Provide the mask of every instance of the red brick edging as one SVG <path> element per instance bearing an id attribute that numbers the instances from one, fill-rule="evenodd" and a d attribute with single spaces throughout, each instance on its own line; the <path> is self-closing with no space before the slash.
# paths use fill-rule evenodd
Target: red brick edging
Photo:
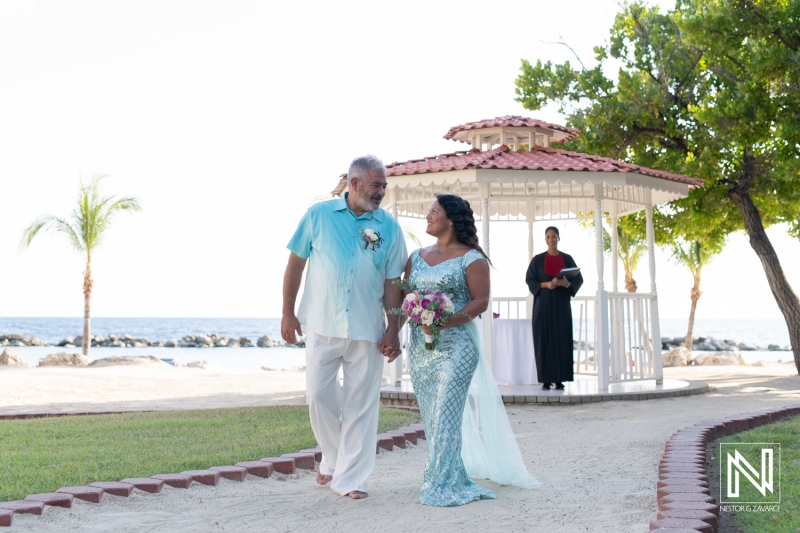
<path id="1" fill-rule="evenodd" d="M 10 527 L 14 514 L 42 514 L 45 506 L 71 508 L 74 498 L 93 503 L 99 503 L 105 493 L 126 498 L 132 493 L 134 488 L 152 493 L 159 493 L 165 484 L 175 488 L 186 489 L 194 482 L 215 486 L 222 477 L 236 481 L 244 481 L 248 474 L 263 478 L 271 477 L 274 472 L 292 474 L 298 469 L 315 469 L 322 456 L 321 449 L 315 448 L 257 461 L 242 461 L 233 466 L 214 466 L 206 470 L 196 470 L 166 474 L 157 474 L 147 478 L 127 478 L 117 482 L 96 482 L 84 487 L 63 487 L 52 493 L 29 495 L 24 500 L 0 502 L 0 527 Z M 421 422 L 378 435 L 376 454 L 382 449 L 392 451 L 394 447 L 405 448 L 407 443 L 416 444 L 418 439 L 426 438 Z M 120 414 L 130 412 L 149 412 L 145 411 L 101 411 L 74 413 L 36 413 L 0 415 L 0 420 L 26 419 L 61 416 L 75 416 L 109 414 Z M 393 408 L 419 412 L 418 407 L 393 406 Z"/>
<path id="2" fill-rule="evenodd" d="M 650 521 L 650 530 L 675 530 L 713 533 L 717 531 L 720 509 L 718 502 L 711 494 L 709 488 L 706 456 L 708 444 L 717 438 L 771 423 L 800 414 L 800 404 L 761 412 L 745 414 L 727 418 L 704 421 L 675 432 L 666 443 L 663 456 L 659 464 L 657 490 L 658 512 L 656 520 Z"/>

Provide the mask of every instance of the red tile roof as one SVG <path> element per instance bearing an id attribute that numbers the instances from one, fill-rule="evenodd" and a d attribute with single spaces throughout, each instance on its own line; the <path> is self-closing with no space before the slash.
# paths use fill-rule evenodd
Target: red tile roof
<path id="1" fill-rule="evenodd" d="M 550 129 L 568 134 L 557 142 L 563 142 L 574 138 L 581 134 L 579 130 L 556 124 L 550 123 L 540 120 L 532 118 L 507 115 L 509 116 L 500 117 L 473 122 L 469 122 L 462 125 L 452 127 L 443 138 L 450 140 L 459 140 L 464 143 L 468 141 L 460 139 L 454 139 L 457 133 L 464 131 L 496 127 L 538 127 L 546 129 Z"/>
<path id="2" fill-rule="evenodd" d="M 703 180 L 648 168 L 598 156 L 545 147 L 534 146 L 531 151 L 513 151 L 504 144 L 492 150 L 484 152 L 476 150 L 446 154 L 403 162 L 397 162 L 387 165 L 387 176 L 396 176 L 420 174 L 467 169 L 509 169 L 520 170 L 609 172 L 632 173 L 674 181 L 698 187 L 703 185 Z"/>

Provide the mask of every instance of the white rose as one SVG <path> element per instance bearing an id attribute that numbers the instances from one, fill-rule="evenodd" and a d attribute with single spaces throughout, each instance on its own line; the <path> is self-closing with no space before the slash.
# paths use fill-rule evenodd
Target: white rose
<path id="1" fill-rule="evenodd" d="M 435 317 L 435 312 L 433 311 L 427 310 L 422 312 L 421 317 L 422 324 L 431 326 Z"/>
<path id="2" fill-rule="evenodd" d="M 412 292 L 413 293 L 409 293 L 405 298 L 406 301 L 410 302 L 414 302 L 416 298 L 416 295 Z"/>
<path id="3" fill-rule="evenodd" d="M 451 300 L 447 300 L 444 304 L 443 308 L 445 312 L 450 313 L 454 312 L 454 305 Z"/>

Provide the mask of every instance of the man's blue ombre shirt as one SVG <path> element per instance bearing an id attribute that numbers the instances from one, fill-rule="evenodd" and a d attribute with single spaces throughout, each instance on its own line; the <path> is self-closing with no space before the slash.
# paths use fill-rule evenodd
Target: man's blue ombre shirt
<path id="1" fill-rule="evenodd" d="M 303 294 L 297 316 L 306 333 L 311 332 L 324 336 L 379 342 L 385 331 L 385 316 L 383 304 L 384 280 L 399 278 L 406 266 L 407 254 L 403 233 L 397 221 L 382 209 L 366 213 L 358 217 L 347 207 L 346 194 L 341 198 L 314 204 L 304 215 L 287 247 L 294 254 L 309 261 Z M 372 229 L 383 241 L 366 247 L 362 231 Z"/>

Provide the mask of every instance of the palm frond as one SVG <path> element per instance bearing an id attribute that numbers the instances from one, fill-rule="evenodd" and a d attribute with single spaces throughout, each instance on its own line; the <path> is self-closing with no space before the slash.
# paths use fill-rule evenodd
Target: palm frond
<path id="1" fill-rule="evenodd" d="M 78 251 L 83 251 L 84 247 L 83 243 L 78 233 L 71 223 L 64 219 L 48 214 L 40 217 L 24 230 L 21 245 L 24 247 L 29 247 L 36 236 L 40 231 L 53 231 L 66 234 L 69 238 L 74 248 Z"/>

